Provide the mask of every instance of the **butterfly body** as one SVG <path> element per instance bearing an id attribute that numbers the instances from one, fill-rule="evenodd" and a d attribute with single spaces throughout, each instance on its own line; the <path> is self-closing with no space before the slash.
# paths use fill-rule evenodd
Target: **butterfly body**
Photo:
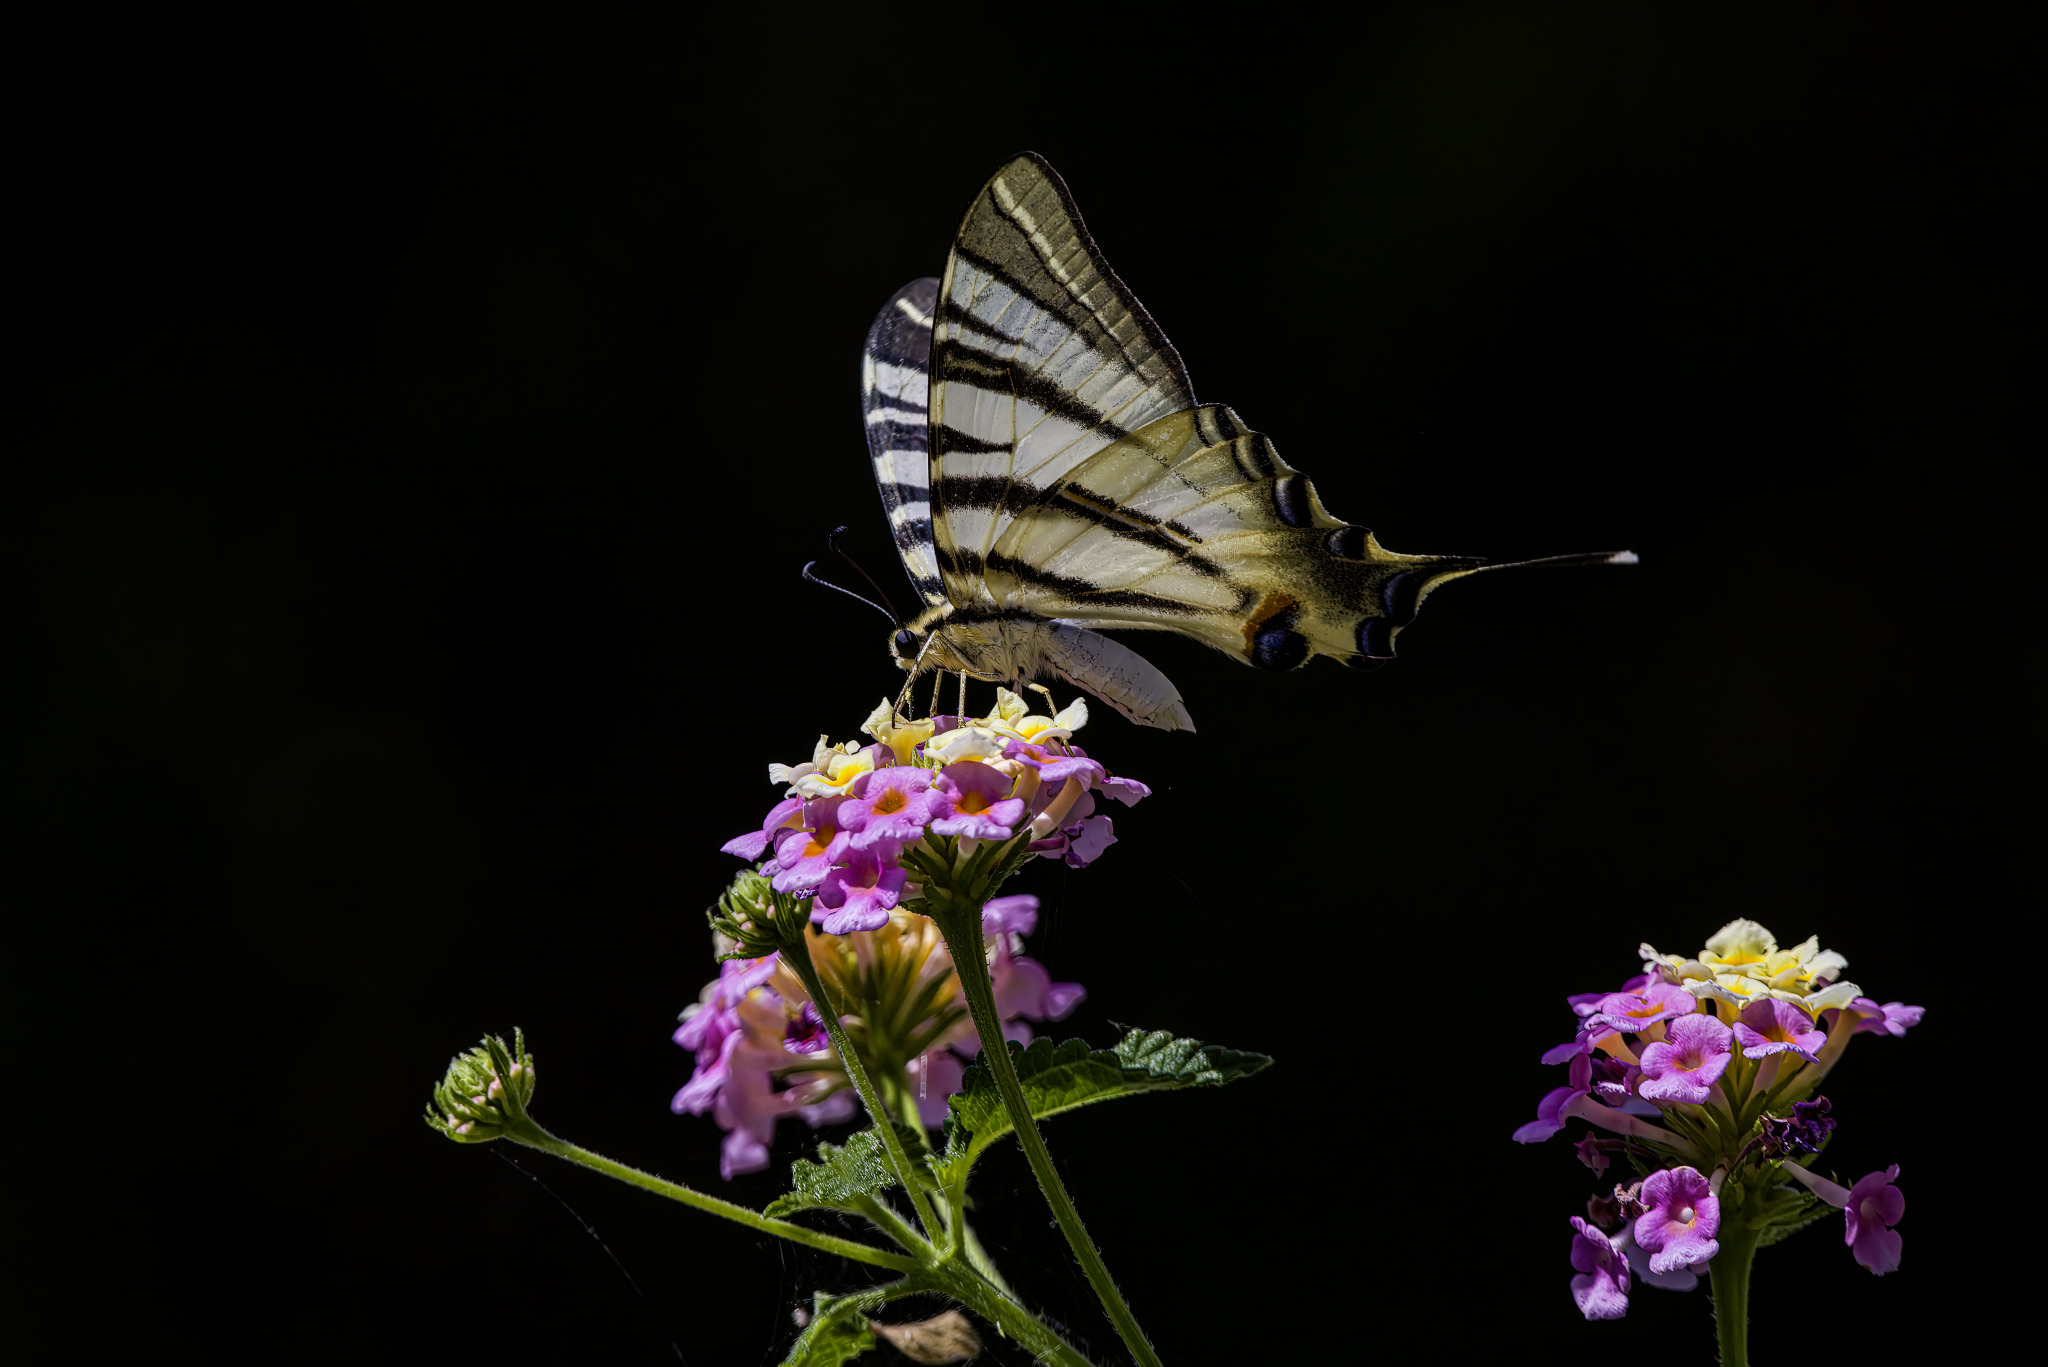
<path id="1" fill-rule="evenodd" d="M 939 669 L 1010 684 L 1055 674 L 1083 687 L 1142 725 L 1193 729 L 1176 689 L 1158 670 L 1102 630 L 1171 630 L 1197 638 L 1258 668 L 1289 670 L 1320 653 L 1359 665 L 1392 657 L 1394 639 L 1436 585 L 1490 566 L 1470 557 L 1408 556 L 1384 550 L 1369 531 L 1330 515 L 1309 481 L 1225 406 L 1197 404 L 1178 354 L 1097 252 L 1056 172 L 1028 153 L 993 176 L 963 221 L 943 279 L 913 281 L 888 302 L 869 331 L 862 389 L 876 478 L 902 560 L 926 607 L 891 635 L 892 658 L 913 674 Z M 1623 554 L 1558 558 L 1578 562 L 1634 559 Z"/>

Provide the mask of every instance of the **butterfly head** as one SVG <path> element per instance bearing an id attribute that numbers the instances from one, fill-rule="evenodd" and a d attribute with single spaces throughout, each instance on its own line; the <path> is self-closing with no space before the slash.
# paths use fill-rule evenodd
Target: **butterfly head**
<path id="1" fill-rule="evenodd" d="M 904 626 L 895 630 L 891 636 L 889 643 L 893 658 L 899 666 L 907 671 L 915 672 L 919 666 L 919 659 L 930 633 L 917 631 L 911 626 Z"/>

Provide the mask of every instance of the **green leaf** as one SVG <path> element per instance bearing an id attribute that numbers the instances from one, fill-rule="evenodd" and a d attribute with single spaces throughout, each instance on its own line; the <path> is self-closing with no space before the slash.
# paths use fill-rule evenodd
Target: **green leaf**
<path id="1" fill-rule="evenodd" d="M 813 1318 L 798 1337 L 783 1361 L 784 1367 L 838 1367 L 873 1348 L 876 1340 L 869 1328 L 869 1311 L 882 1303 L 883 1297 L 858 1295 L 829 1299 L 824 1293 L 815 1293 Z"/>
<path id="2" fill-rule="evenodd" d="M 1778 1243 L 1827 1216 L 1836 1213 L 1836 1209 L 1801 1189 L 1780 1188 L 1774 1195 L 1780 1198 L 1771 1205 L 1768 1212 L 1771 1222 L 1762 1229 L 1757 1240 L 1758 1249 Z M 1800 1200 L 1783 1199 L 1789 1191 L 1797 1191 Z"/>
<path id="3" fill-rule="evenodd" d="M 1111 1050 L 1092 1050 L 1085 1041 L 1069 1040 L 1056 1046 L 1047 1038 L 1037 1040 L 1027 1049 L 1006 1041 L 1031 1115 L 1041 1119 L 1093 1102 L 1142 1093 L 1198 1086 L 1215 1086 L 1249 1076 L 1270 1064 L 1270 1057 L 1211 1046 L 1164 1032 L 1132 1030 Z M 966 1068 L 961 1091 L 950 1099 L 946 1125 L 947 1149 L 937 1166 L 945 1185 L 964 1178 L 974 1161 L 991 1144 L 1010 1133 L 1012 1128 L 994 1078 L 982 1064 Z"/>
<path id="4" fill-rule="evenodd" d="M 774 1200 L 763 1212 L 774 1219 L 799 1211 L 817 1208 L 851 1211 L 857 1198 L 881 1191 L 895 1184 L 885 1148 L 878 1134 L 871 1129 L 854 1133 L 843 1146 L 820 1143 L 817 1162 L 800 1159 L 792 1163 L 792 1192 Z"/>
<path id="5" fill-rule="evenodd" d="M 875 1346 L 875 1338 L 869 1327 L 870 1316 L 888 1301 L 933 1290 L 933 1284 L 921 1275 L 914 1275 L 895 1282 L 835 1297 L 822 1292 L 814 1293 L 812 1317 L 784 1360 L 784 1367 L 837 1367 Z"/>

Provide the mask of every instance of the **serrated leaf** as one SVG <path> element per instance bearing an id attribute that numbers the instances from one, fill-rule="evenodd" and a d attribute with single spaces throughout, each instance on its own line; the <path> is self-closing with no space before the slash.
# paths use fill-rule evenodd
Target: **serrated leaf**
<path id="1" fill-rule="evenodd" d="M 1807 1208 L 1788 1219 L 1785 1213 L 1778 1213 L 1775 1221 L 1760 1232 L 1757 1242 L 1757 1248 L 1767 1247 L 1782 1241 L 1810 1225 L 1836 1212 L 1835 1208 L 1806 1193 L 1808 1197 Z"/>
<path id="2" fill-rule="evenodd" d="M 858 1198 L 896 1185 L 885 1148 L 877 1133 L 871 1129 L 854 1133 L 843 1146 L 820 1143 L 817 1162 L 799 1159 L 792 1164 L 792 1192 L 774 1200 L 763 1213 L 775 1219 L 805 1209 L 822 1208 L 850 1211 Z"/>
<path id="3" fill-rule="evenodd" d="M 1034 1118 L 1045 1118 L 1089 1103 L 1146 1092 L 1218 1085 L 1251 1075 L 1272 1062 L 1268 1056 L 1220 1048 L 1160 1031 L 1131 1030 L 1112 1050 L 1095 1050 L 1079 1039 L 1057 1044 L 1043 1037 L 1026 1049 L 1007 1041 L 1027 1105 Z M 984 1065 L 966 1068 L 960 1092 L 949 1099 L 946 1152 L 937 1164 L 942 1182 L 962 1180 L 982 1151 L 1011 1132 L 1011 1124 L 994 1079 Z"/>

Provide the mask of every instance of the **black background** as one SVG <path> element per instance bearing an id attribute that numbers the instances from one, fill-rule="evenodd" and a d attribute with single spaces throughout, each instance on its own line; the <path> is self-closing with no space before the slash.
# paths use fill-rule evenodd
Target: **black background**
<path id="1" fill-rule="evenodd" d="M 832 525 L 880 572 L 890 555 L 856 423 L 856 351 L 875 306 L 905 279 L 938 272 L 957 216 L 1004 157 L 1030 146 L 1062 170 L 1111 260 L 1182 349 L 1202 398 L 1227 402 L 1316 478 L 1327 505 L 1403 550 L 1513 556 L 1632 546 L 1641 567 L 1481 580 L 1437 595 L 1389 668 L 1266 676 L 1165 636 L 1137 643 L 1181 685 L 1199 734 L 1140 733 L 1100 707 L 1085 743 L 1156 790 L 1097 867 L 1026 873 L 1048 908 L 1032 952 L 1092 993 L 1062 1031 L 1106 1042 L 1125 1021 L 1273 1053 L 1276 1068 L 1242 1087 L 1083 1111 L 1050 1127 L 1080 1206 L 1169 1363 L 1433 1352 L 1483 1359 L 1647 1348 L 1667 1364 L 1711 1361 L 1708 1297 L 1641 1291 L 1625 1325 L 1585 1325 L 1569 1301 L 1566 1222 L 1595 1184 L 1564 1147 L 1506 1142 L 1554 1078 L 1534 1058 L 1570 1028 L 1561 998 L 1629 976 L 1640 940 L 1687 952 L 1736 914 L 1843 950 L 1869 993 L 1931 1008 L 1905 1041 L 1859 1042 L 1836 1077 L 1839 1173 L 1903 1165 L 1905 1267 L 1874 1283 L 1827 1226 L 1759 1260 L 1756 1337 L 1777 1352 L 1881 1353 L 1934 1331 L 1963 1351 L 1988 1334 L 1980 1217 L 1997 1090 L 1973 1090 L 2014 982 L 2012 852 L 2030 830 L 2040 662 L 2018 575 L 2021 179 L 2020 35 L 1962 17 L 1898 19 L 1855 5 L 1688 16 L 1624 7 L 1419 6 L 1259 27 L 1100 11 L 762 12 L 741 21 L 643 24 L 532 4 L 138 16 L 54 6 L 9 20 L 9 456 L 1 518 L 13 813 L 7 820 L 8 1338 L 40 1360 L 141 1358 L 192 1345 L 224 1359 L 664 1362 L 774 1362 L 812 1290 L 858 1284 L 841 1266 L 562 1167 L 521 1159 L 598 1230 L 645 1300 L 562 1206 L 491 1153 L 443 1143 L 417 1117 L 450 1052 L 520 1023 L 539 1054 L 542 1122 L 620 1159 L 759 1205 L 811 1136 L 786 1128 L 775 1171 L 721 1184 L 712 1123 L 666 1111 L 690 1064 L 667 1035 L 712 968 L 700 913 L 733 867 L 716 849 L 775 799 L 761 767 L 847 735 L 894 680 L 875 616 L 796 578 Z M 1108 1359 L 1115 1348 L 1012 1151 L 986 1164 L 983 1228 L 1011 1275 Z"/>

